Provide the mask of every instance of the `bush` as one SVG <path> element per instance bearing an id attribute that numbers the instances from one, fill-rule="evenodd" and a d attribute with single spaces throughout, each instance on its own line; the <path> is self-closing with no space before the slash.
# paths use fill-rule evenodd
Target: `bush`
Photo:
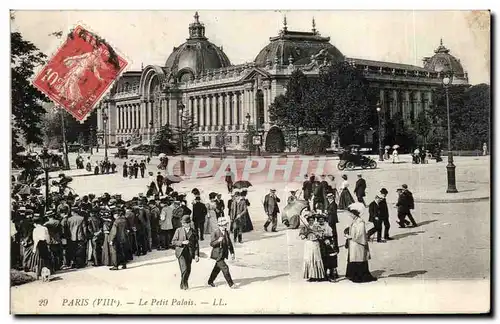
<path id="1" fill-rule="evenodd" d="M 277 127 L 272 127 L 268 132 L 266 139 L 265 148 L 266 152 L 273 153 L 283 153 L 285 149 L 285 139 L 282 131 Z"/>
<path id="2" fill-rule="evenodd" d="M 322 135 L 310 134 L 312 135 L 307 135 L 302 138 L 300 145 L 299 150 L 301 154 L 310 155 L 325 154 L 327 148 L 329 147 L 330 143 L 327 142 L 326 138 Z"/>

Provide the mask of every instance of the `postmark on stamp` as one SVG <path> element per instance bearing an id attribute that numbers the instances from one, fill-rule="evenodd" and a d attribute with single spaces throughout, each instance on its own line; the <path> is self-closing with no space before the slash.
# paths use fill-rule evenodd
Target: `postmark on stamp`
<path id="1" fill-rule="evenodd" d="M 78 121 L 84 122 L 87 117 L 128 64 L 127 60 L 121 56 L 103 39 L 80 25 L 79 25 L 68 34 L 67 39 L 50 60 L 40 71 L 33 82 L 34 86 L 46 95 L 58 105 L 66 110 Z"/>

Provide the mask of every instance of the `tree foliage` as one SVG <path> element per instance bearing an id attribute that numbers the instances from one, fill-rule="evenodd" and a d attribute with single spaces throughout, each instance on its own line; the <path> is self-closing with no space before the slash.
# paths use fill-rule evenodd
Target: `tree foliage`
<path id="1" fill-rule="evenodd" d="M 180 152 L 181 138 L 182 136 L 182 145 L 183 147 L 182 152 L 185 154 L 187 154 L 192 150 L 198 147 L 199 145 L 198 139 L 195 135 L 196 130 L 198 126 L 194 122 L 193 118 L 188 114 L 184 114 L 181 118 L 182 126 L 175 129 L 176 133 L 176 137 L 178 138 L 177 142 L 177 147 Z"/>
<path id="2" fill-rule="evenodd" d="M 265 144 L 265 148 L 266 152 L 273 153 L 283 153 L 286 147 L 284 134 L 283 133 L 281 129 L 277 127 L 272 127 L 268 132 L 266 138 Z"/>
<path id="3" fill-rule="evenodd" d="M 425 145 L 427 140 L 428 135 L 431 130 L 431 124 L 428 117 L 427 116 L 427 112 L 423 111 L 421 111 L 418 115 L 416 120 L 415 121 L 414 125 L 414 129 L 417 135 L 421 137 L 422 141 L 420 142 Z"/>
<path id="4" fill-rule="evenodd" d="M 259 135 L 254 125 L 249 125 L 248 127 L 245 135 L 243 144 L 245 149 L 252 151 L 253 151 L 257 148 L 256 147 L 253 143 L 253 136 Z"/>
<path id="5" fill-rule="evenodd" d="M 168 154 L 175 154 L 177 151 L 177 144 L 174 140 L 174 132 L 168 123 L 160 128 L 160 129 L 155 135 L 153 139 L 153 149 L 156 155 L 162 153 Z"/>
<path id="6" fill-rule="evenodd" d="M 13 163 L 16 164 L 17 160 L 17 153 L 23 150 L 22 139 L 28 144 L 42 144 L 43 139 L 41 126 L 41 119 L 46 112 L 41 103 L 46 102 L 45 96 L 41 93 L 31 84 L 30 80 L 34 74 L 34 69 L 45 62 L 46 56 L 32 43 L 23 39 L 22 35 L 18 32 L 11 32 L 11 82 L 12 118 L 11 122 L 12 130 L 12 153 Z"/>
<path id="7" fill-rule="evenodd" d="M 224 126 L 222 126 L 218 132 L 216 136 L 216 142 L 215 140 L 216 147 L 221 148 L 225 147 L 227 145 L 226 143 L 227 133 Z"/>

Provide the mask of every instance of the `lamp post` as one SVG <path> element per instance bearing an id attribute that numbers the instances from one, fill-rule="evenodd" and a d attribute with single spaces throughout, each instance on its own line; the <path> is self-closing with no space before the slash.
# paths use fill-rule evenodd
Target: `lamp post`
<path id="1" fill-rule="evenodd" d="M 183 145 L 184 147 L 183 138 L 183 118 L 184 110 L 185 106 L 184 105 L 180 100 L 178 104 L 178 109 L 180 116 L 179 120 L 180 140 L 180 171 L 182 176 L 186 175 L 185 174 L 185 162 L 183 156 Z"/>
<path id="2" fill-rule="evenodd" d="M 248 151 L 249 149 L 248 155 L 251 156 L 251 148 L 253 144 L 252 141 L 253 141 L 251 137 L 250 139 L 251 132 L 250 134 L 250 119 L 251 117 L 249 113 L 247 113 L 245 117 L 247 122 L 247 126 L 248 142 Z"/>
<path id="3" fill-rule="evenodd" d="M 104 109 L 102 116 L 103 120 L 103 126 L 104 128 L 103 133 L 104 139 L 105 157 L 105 161 L 109 160 L 108 159 L 108 155 L 107 148 L 108 150 L 107 133 L 107 124 L 108 118 L 107 111 Z"/>
<path id="4" fill-rule="evenodd" d="M 43 148 L 42 154 L 40 156 L 41 163 L 45 173 L 45 185 L 46 189 L 45 196 L 45 202 L 46 212 L 49 208 L 49 180 L 48 171 L 50 166 L 51 160 L 51 156 L 48 152 L 47 148 Z"/>
<path id="5" fill-rule="evenodd" d="M 153 127 L 154 123 L 152 119 L 149 124 L 150 128 L 150 132 L 149 137 L 150 137 L 149 158 L 152 158 L 153 144 Z"/>
<path id="6" fill-rule="evenodd" d="M 450 116 L 449 93 L 449 87 L 452 83 L 453 74 L 444 77 L 442 81 L 445 89 L 446 94 L 447 114 L 448 138 L 448 163 L 446 167 L 447 169 L 448 184 L 447 193 L 457 193 L 458 191 L 456 187 L 455 166 L 453 162 L 453 156 L 451 144 L 451 129 Z"/>
<path id="7" fill-rule="evenodd" d="M 94 139 L 94 127 L 92 126 L 90 126 L 90 138 L 89 142 L 90 150 L 90 155 L 94 154 L 93 153 Z"/>
<path id="8" fill-rule="evenodd" d="M 382 145 L 382 136 L 381 119 L 381 115 L 380 117 L 381 111 L 381 106 L 379 101 L 376 106 L 377 113 L 378 117 L 378 126 L 379 134 L 378 138 L 379 146 L 379 161 L 384 161 L 384 156 L 383 158 L 384 153 Z"/>

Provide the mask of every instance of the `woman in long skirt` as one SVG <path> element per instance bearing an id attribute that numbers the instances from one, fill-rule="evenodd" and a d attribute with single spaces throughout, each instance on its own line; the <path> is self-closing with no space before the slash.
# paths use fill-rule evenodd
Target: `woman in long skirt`
<path id="1" fill-rule="evenodd" d="M 210 234 L 215 231 L 218 227 L 217 222 L 217 216 L 216 212 L 217 208 L 217 203 L 215 202 L 216 194 L 217 193 L 212 192 L 208 195 L 210 200 L 206 205 L 207 209 L 207 213 L 205 223 L 205 227 L 204 234 Z"/>
<path id="2" fill-rule="evenodd" d="M 109 235 L 112 225 L 112 221 L 109 214 L 108 214 L 103 217 L 103 227 L 104 239 L 102 249 L 102 265 L 107 266 L 112 266 L 111 253 L 109 239 Z"/>
<path id="3" fill-rule="evenodd" d="M 33 245 L 34 251 L 32 267 L 30 270 L 36 274 L 37 279 L 41 277 L 42 268 L 47 267 L 50 271 L 50 273 L 54 273 L 54 269 L 50 251 L 49 250 L 48 243 L 50 240 L 50 236 L 47 228 L 43 226 L 44 220 L 40 217 L 34 217 L 35 227 L 33 231 Z"/>
<path id="4" fill-rule="evenodd" d="M 309 213 L 306 217 L 308 224 L 308 226 L 301 227 L 299 236 L 303 240 L 305 240 L 304 246 L 303 269 L 303 278 L 309 281 L 318 281 L 324 279 L 325 275 L 324 267 L 323 265 L 318 234 L 313 230 L 315 221 L 315 216 Z"/>
<path id="5" fill-rule="evenodd" d="M 242 232 L 244 233 L 252 231 L 254 228 L 253 229 L 253 224 L 248 211 L 248 207 L 250 206 L 250 203 L 248 199 L 247 198 L 247 190 L 245 189 L 243 189 L 241 193 L 242 200 L 245 200 L 247 207 L 247 211 L 242 217 Z"/>
<path id="6" fill-rule="evenodd" d="M 343 181 L 341 185 L 340 191 L 341 191 L 339 200 L 338 209 L 343 210 L 347 209 L 348 206 L 355 202 L 348 188 L 349 184 L 347 180 L 347 175 L 343 174 L 345 175 L 342 175 Z"/>
<path id="7" fill-rule="evenodd" d="M 361 211 L 365 208 L 361 203 L 356 203 L 349 206 L 347 210 L 349 215 L 352 219 L 352 222 L 347 233 L 344 234 L 348 243 L 348 255 L 347 262 L 346 277 L 353 282 L 359 283 L 375 281 L 378 279 L 373 277 L 369 271 L 368 260 L 371 258 L 369 249 L 365 223 L 360 217 Z"/>

